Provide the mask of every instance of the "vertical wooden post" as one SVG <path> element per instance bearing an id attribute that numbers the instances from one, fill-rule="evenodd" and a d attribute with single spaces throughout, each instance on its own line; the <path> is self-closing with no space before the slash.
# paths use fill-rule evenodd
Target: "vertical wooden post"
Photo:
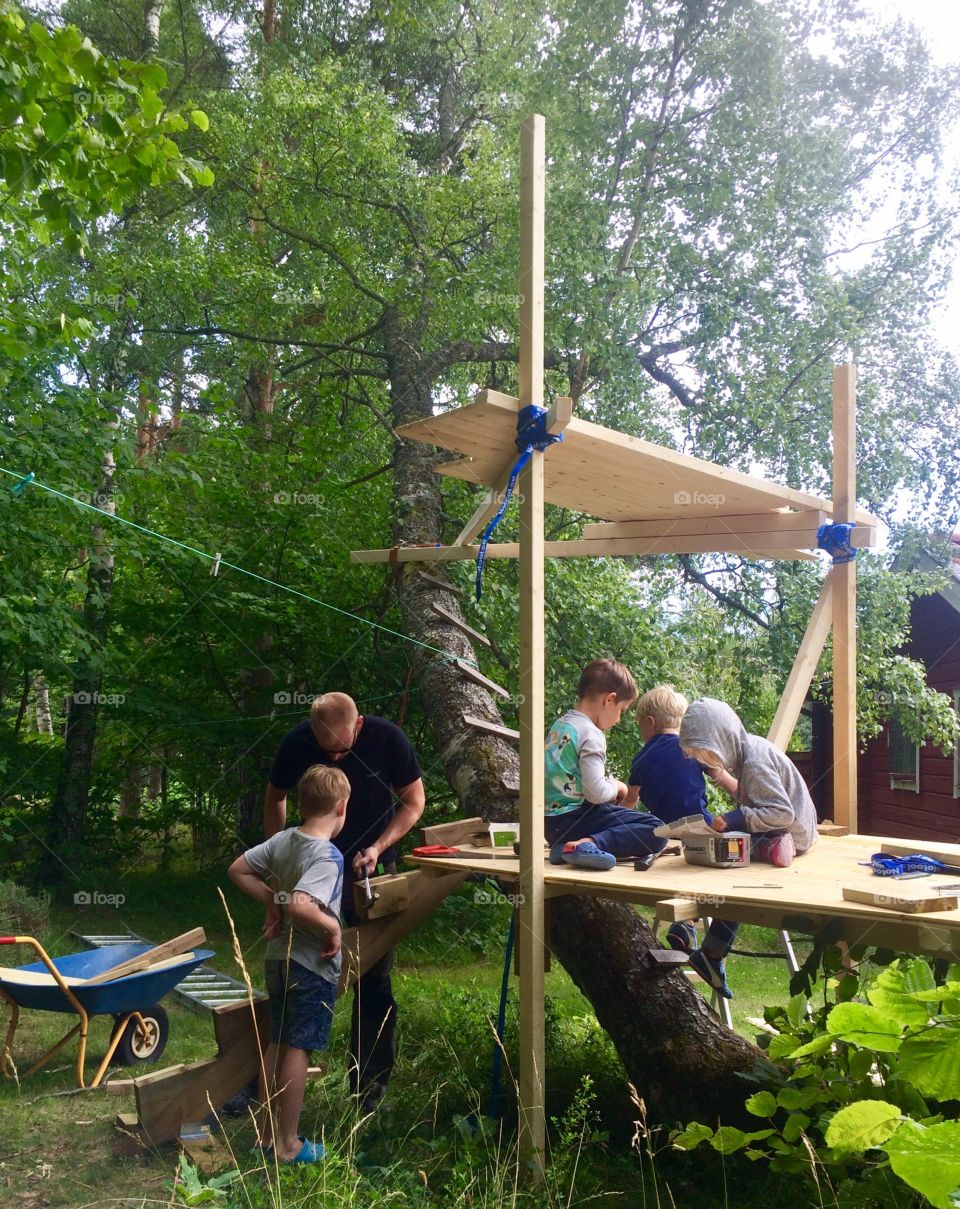
<path id="1" fill-rule="evenodd" d="M 857 832 L 857 749 L 856 610 L 856 560 L 832 567 L 830 574 L 833 586 L 833 759 L 834 821 L 853 832 Z M 856 502 L 856 373 L 853 363 L 833 367 L 833 518 L 834 522 L 853 522 Z"/>
<path id="2" fill-rule="evenodd" d="M 520 477 L 520 781 L 519 1030 L 520 1151 L 536 1180 L 542 1178 L 545 1146 L 544 1072 L 544 877 L 543 865 L 544 741 L 544 499 L 543 454 L 535 450 Z M 520 235 L 520 335 L 519 406 L 543 405 L 545 140 L 543 116 L 530 114 L 523 122 L 521 136 Z"/>

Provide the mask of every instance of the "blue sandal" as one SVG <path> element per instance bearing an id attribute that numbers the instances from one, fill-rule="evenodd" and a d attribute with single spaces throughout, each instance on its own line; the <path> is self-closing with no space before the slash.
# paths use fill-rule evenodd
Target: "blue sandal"
<path id="1" fill-rule="evenodd" d="M 616 857 L 611 853 L 603 851 L 593 841 L 587 841 L 577 845 L 571 845 L 565 846 L 562 854 L 564 862 L 576 867 L 600 871 L 607 871 L 616 866 Z"/>
<path id="2" fill-rule="evenodd" d="M 290 1159 L 281 1161 L 290 1165 L 312 1164 L 322 1161 L 326 1156 L 326 1150 L 322 1143 L 307 1140 L 301 1136 L 303 1144 L 297 1155 Z"/>

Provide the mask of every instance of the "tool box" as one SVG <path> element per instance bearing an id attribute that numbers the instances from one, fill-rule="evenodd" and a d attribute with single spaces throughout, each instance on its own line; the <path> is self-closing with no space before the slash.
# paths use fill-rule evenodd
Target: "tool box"
<path id="1" fill-rule="evenodd" d="M 751 849 L 749 832 L 726 831 L 722 833 L 707 835 L 689 835 L 682 838 L 683 859 L 690 864 L 713 867 L 739 867 L 749 865 Z"/>

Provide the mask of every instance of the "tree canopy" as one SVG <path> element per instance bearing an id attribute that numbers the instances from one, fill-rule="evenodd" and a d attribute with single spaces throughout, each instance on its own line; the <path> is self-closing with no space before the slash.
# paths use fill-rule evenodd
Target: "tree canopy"
<path id="1" fill-rule="evenodd" d="M 5 589 L 0 615 L 4 805 L 10 816 L 41 835 L 63 755 L 62 736 L 39 734 L 32 712 L 38 675 L 50 689 L 59 721 L 64 697 L 97 697 L 86 836 L 102 827 L 117 854 L 137 850 L 145 830 L 167 844 L 179 823 L 229 848 L 238 824 L 252 826 L 272 750 L 316 690 L 344 688 L 368 711 L 402 716 L 423 753 L 437 811 L 453 807 L 407 635 L 417 636 L 382 571 L 347 567 L 346 552 L 434 525 L 451 538 L 475 505 L 465 484 L 418 488 L 393 430 L 403 420 L 466 401 L 478 386 L 516 386 L 517 130 L 526 111 L 546 114 L 548 138 L 547 394 L 573 394 L 580 414 L 679 449 L 829 493 L 829 365 L 854 356 L 860 369 L 860 498 L 876 512 L 924 531 L 948 529 L 958 510 L 957 364 L 930 338 L 925 316 L 945 285 L 956 220 L 938 192 L 942 131 L 960 97 L 956 68 L 936 68 L 915 30 L 872 22 L 845 0 L 643 0 L 635 4 L 390 4 L 267 3 L 256 19 L 213 5 L 158 5 L 157 46 L 144 59 L 143 6 L 71 0 L 35 21 L 6 4 L 0 66 L 5 179 L 3 369 L 8 383 L 2 465 L 144 527 L 135 530 L 30 487 L 0 507 Z M 550 708 L 568 702 L 579 664 L 604 651 L 626 659 L 644 684 L 663 679 L 728 698 L 758 730 L 769 721 L 820 580 L 809 566 L 686 557 L 549 568 Z M 908 697 L 918 733 L 952 742 L 955 716 L 900 658 L 909 593 L 932 588 L 930 578 L 889 570 L 890 557 L 865 560 L 861 577 L 863 734 L 876 731 L 890 696 Z M 516 570 L 489 567 L 482 606 L 471 615 L 496 644 L 479 662 L 503 681 L 515 666 Z M 254 580 L 156 540 L 147 528 L 262 576 Z M 551 533 L 571 536 L 584 518 L 553 509 Z M 615 760 L 629 759 L 634 737 L 611 736 Z"/>

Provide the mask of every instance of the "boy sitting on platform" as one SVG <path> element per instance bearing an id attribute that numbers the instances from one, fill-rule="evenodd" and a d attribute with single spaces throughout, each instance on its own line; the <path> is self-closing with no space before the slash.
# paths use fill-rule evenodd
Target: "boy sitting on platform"
<path id="1" fill-rule="evenodd" d="M 713 819 L 711 825 L 717 833 L 732 830 L 751 832 L 751 859 L 786 868 L 817 841 L 817 814 L 806 785 L 790 758 L 767 739 L 747 733 L 736 713 L 726 703 L 705 697 L 691 703 L 681 723 L 679 740 L 684 753 L 710 770 L 725 769 L 738 784 L 737 796 L 740 803 L 735 809 Z M 714 918 L 701 947 L 690 954 L 690 963 L 694 970 L 725 998 L 733 998 L 724 974 L 724 959 L 734 943 L 739 924 Z"/>
<path id="2" fill-rule="evenodd" d="M 341 965 L 340 903 L 343 883 L 343 858 L 331 841 L 343 827 L 351 785 L 341 769 L 315 764 L 304 772 L 297 786 L 301 826 L 280 831 L 239 857 L 230 867 L 227 874 L 242 891 L 266 905 L 276 917 L 263 927 L 269 938 L 265 954 L 265 971 L 271 1011 L 271 1040 L 264 1057 L 259 1090 L 262 1117 L 258 1125 L 261 1145 L 266 1155 L 274 1151 L 281 1162 L 297 1164 L 316 1163 L 326 1156 L 322 1143 L 309 1141 L 298 1133 L 310 1053 L 327 1048 Z"/>
<path id="3" fill-rule="evenodd" d="M 545 837 L 550 846 L 550 862 L 557 865 L 565 862 L 584 869 L 609 870 L 619 859 L 659 852 L 667 842 L 652 833 L 661 822 L 657 816 L 619 806 L 629 792 L 624 782 L 606 776 L 606 731 L 615 726 L 638 694 L 634 678 L 624 665 L 612 659 L 594 660 L 583 669 L 578 687 L 576 706 L 552 724 L 547 736 L 545 758 Z"/>
<path id="4" fill-rule="evenodd" d="M 639 799 L 649 812 L 666 823 L 698 814 L 711 826 L 714 818 L 708 811 L 705 779 L 700 764 L 683 753 L 680 746 L 680 726 L 689 704 L 687 698 L 670 684 L 661 684 L 647 691 L 637 701 L 635 715 L 644 745 L 633 761 L 628 782 L 628 793 L 622 805 L 633 808 Z M 677 921 L 669 927 L 666 939 L 671 948 L 688 952 L 696 947 L 698 935 L 693 921 Z M 724 770 L 717 768 L 712 776 L 716 783 L 735 796 L 737 789 L 736 781 Z"/>

